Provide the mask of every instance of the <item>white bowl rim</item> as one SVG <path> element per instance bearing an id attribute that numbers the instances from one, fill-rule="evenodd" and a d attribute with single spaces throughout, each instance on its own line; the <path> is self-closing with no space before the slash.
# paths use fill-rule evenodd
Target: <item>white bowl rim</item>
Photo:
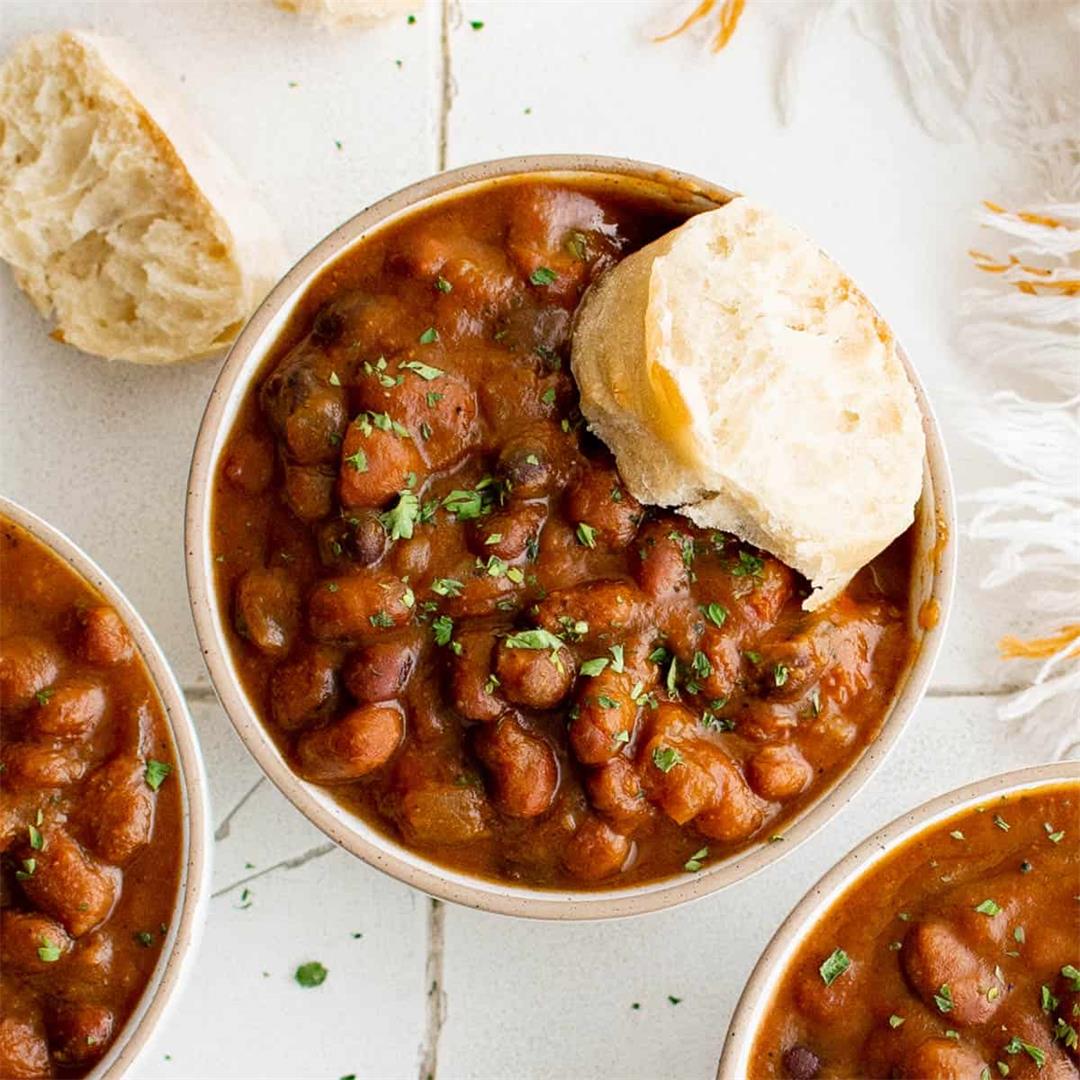
<path id="1" fill-rule="evenodd" d="M 213 477 L 224 435 L 222 419 L 244 394 L 277 336 L 269 328 L 294 306 L 314 279 L 344 252 L 390 222 L 470 186 L 484 186 L 524 175 L 593 177 L 607 182 L 641 186 L 650 184 L 691 201 L 722 203 L 737 193 L 686 173 L 629 159 L 580 154 L 549 154 L 506 158 L 465 166 L 426 178 L 380 200 L 336 228 L 307 253 L 269 293 L 232 346 L 208 400 L 193 452 L 185 516 L 185 542 L 188 589 L 196 630 L 213 685 L 239 737 L 277 788 L 331 840 L 375 867 L 434 897 L 482 910 L 519 917 L 573 921 L 614 918 L 667 909 L 744 880 L 796 848 L 851 800 L 888 754 L 927 687 L 944 636 L 951 607 L 957 559 L 953 487 L 942 436 L 922 383 L 898 342 L 898 351 L 916 393 L 927 439 L 926 490 L 933 496 L 938 545 L 930 593 L 940 613 L 936 625 L 926 629 L 914 660 L 874 740 L 829 789 L 825 789 L 785 827 L 784 843 L 760 843 L 701 871 L 631 888 L 589 891 L 525 889 L 451 870 L 424 858 L 340 808 L 318 788 L 295 775 L 260 722 L 238 681 L 213 592 L 213 556 L 209 546 Z"/>
<path id="2" fill-rule="evenodd" d="M 181 814 L 184 827 L 179 880 L 175 907 L 157 964 L 136 1006 L 105 1055 L 87 1075 L 87 1080 L 117 1080 L 130 1069 L 177 998 L 194 965 L 205 922 L 209 898 L 212 843 L 210 832 L 207 780 L 197 733 L 181 689 L 161 649 L 143 619 L 108 574 L 68 536 L 21 505 L 0 494 L 0 514 L 33 536 L 91 585 L 116 610 L 130 632 L 156 690 L 171 734 L 179 765 L 177 779 L 181 787 Z"/>
<path id="3" fill-rule="evenodd" d="M 800 945 L 832 906 L 869 872 L 914 837 L 937 826 L 957 814 L 997 798 L 1080 781 L 1080 760 L 1055 762 L 1022 768 L 976 781 L 940 795 L 909 810 L 858 843 L 831 868 L 806 892 L 780 925 L 756 963 L 732 1015 L 717 1071 L 717 1080 L 740 1080 L 749 1075 L 747 1064 L 762 1016 L 788 963 Z"/>

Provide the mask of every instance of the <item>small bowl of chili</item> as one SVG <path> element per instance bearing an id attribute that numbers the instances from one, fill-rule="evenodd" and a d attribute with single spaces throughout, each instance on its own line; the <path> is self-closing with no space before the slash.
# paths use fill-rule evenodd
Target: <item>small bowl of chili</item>
<path id="1" fill-rule="evenodd" d="M 206 914 L 210 866 L 206 781 L 197 737 L 182 694 L 160 648 L 130 603 L 97 565 L 68 538 L 23 508 L 0 496 L 0 719 L 3 725 L 0 832 L 4 898 L 0 919 L 0 947 L 4 1005 L 0 1019 L 0 1075 L 120 1077 L 131 1067 L 192 967 Z"/>
<path id="2" fill-rule="evenodd" d="M 551 155 L 498 161 L 443 173 L 384 199 L 340 227 L 305 256 L 270 294 L 236 341 L 211 396 L 194 452 L 187 508 L 188 583 L 196 626 L 215 687 L 239 734 L 272 781 L 326 834 L 365 861 L 435 896 L 510 915 L 563 919 L 614 917 L 665 908 L 742 880 L 792 849 L 846 803 L 884 757 L 923 693 L 943 634 L 955 565 L 952 494 L 944 450 L 929 404 L 909 363 L 927 437 L 924 489 L 913 526 L 869 566 L 825 613 L 801 612 L 805 583 L 776 559 L 729 535 L 703 530 L 671 511 L 641 505 L 625 487 L 610 453 L 584 426 L 568 361 L 571 322 L 581 294 L 605 268 L 694 215 L 731 200 L 728 190 L 657 166 L 610 158 Z"/>
<path id="3" fill-rule="evenodd" d="M 911 810 L 855 847 L 806 894 L 779 928 L 754 969 L 730 1023 L 717 1080 L 776 1077 L 810 1080 L 818 1076 L 1010 1076 L 1075 1075 L 1080 1025 L 1080 926 L 1075 893 L 1080 867 L 1080 762 L 1063 762 L 1019 770 L 968 785 Z"/>

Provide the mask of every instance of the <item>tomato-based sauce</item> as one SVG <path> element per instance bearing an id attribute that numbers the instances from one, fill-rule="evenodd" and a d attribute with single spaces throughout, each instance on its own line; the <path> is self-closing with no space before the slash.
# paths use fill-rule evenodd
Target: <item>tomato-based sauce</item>
<path id="1" fill-rule="evenodd" d="M 1080 783 L 992 799 L 914 837 L 857 880 L 818 921 L 788 966 L 756 1037 L 750 1077 L 831 1078 L 849 1077 L 1076 1078 L 1080 1014 Z"/>
<path id="2" fill-rule="evenodd" d="M 0 870 L 2 877 L 0 939 L 0 1077 L 82 1076 L 109 1048 L 143 993 L 157 963 L 177 899 L 183 831 L 174 747 L 158 695 L 127 628 L 98 592 L 56 555 L 18 526 L 0 517 Z"/>
<path id="3" fill-rule="evenodd" d="M 640 505 L 623 484 L 611 455 L 584 427 L 568 360 L 573 311 L 590 282 L 621 257 L 679 224 L 678 213 L 609 187 L 518 180 L 451 197 L 374 233 L 324 272 L 310 290 L 239 411 L 215 476 L 213 533 L 218 592 L 244 688 L 299 774 L 322 785 L 372 824 L 434 860 L 487 877 L 539 887 L 613 887 L 699 870 L 744 846 L 777 835 L 788 819 L 842 772 L 876 735 L 913 648 L 907 625 L 912 535 L 901 537 L 822 612 L 804 613 L 807 583 L 778 561 L 728 535 L 699 529 L 673 511 Z"/>

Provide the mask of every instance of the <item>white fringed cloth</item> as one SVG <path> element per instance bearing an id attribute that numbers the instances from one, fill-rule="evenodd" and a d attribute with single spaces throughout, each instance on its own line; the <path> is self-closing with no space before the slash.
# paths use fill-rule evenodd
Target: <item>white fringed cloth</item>
<path id="1" fill-rule="evenodd" d="M 1000 466 L 1001 484 L 960 496 L 968 536 L 989 552 L 991 568 L 981 583 L 986 589 L 1006 589 L 1032 612 L 1040 634 L 1025 641 L 1009 634 L 1010 626 L 992 627 L 1003 657 L 1020 666 L 1023 689 L 1007 698 L 999 711 L 1044 752 L 1057 757 L 1080 756 L 1080 4 L 1071 0 L 762 0 L 758 12 L 777 23 L 783 41 L 777 81 L 777 106 L 786 121 L 795 111 L 801 57 L 832 20 L 846 16 L 891 57 L 911 107 L 927 131 L 939 139 L 976 138 L 1005 148 L 1016 177 L 1002 202 L 987 202 L 974 213 L 979 230 L 971 254 L 986 283 L 967 290 L 960 302 L 959 348 L 968 361 L 1001 388 L 986 399 L 963 404 L 964 429 Z M 714 51 L 727 44 L 744 13 L 753 13 L 758 0 L 702 0 L 676 33 L 698 24 L 709 27 Z"/>

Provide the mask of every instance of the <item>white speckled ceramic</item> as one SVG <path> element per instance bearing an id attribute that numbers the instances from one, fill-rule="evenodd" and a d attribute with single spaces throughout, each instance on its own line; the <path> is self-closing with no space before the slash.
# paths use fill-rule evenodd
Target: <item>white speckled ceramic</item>
<path id="1" fill-rule="evenodd" d="M 938 797 L 906 813 L 860 843 L 820 879 L 800 901 L 778 929 L 755 966 L 732 1017 L 718 1069 L 717 1080 L 742 1080 L 749 1076 L 749 1063 L 758 1027 L 790 961 L 814 926 L 844 892 L 911 838 L 938 825 L 955 814 L 988 803 L 1002 796 L 1080 781 L 1080 762 L 1060 762 L 1017 770 L 970 784 Z"/>
<path id="2" fill-rule="evenodd" d="M 0 516 L 11 520 L 39 540 L 79 574 L 117 611 L 131 634 L 159 696 L 172 737 L 179 767 L 175 780 L 180 784 L 184 826 L 178 894 L 168 933 L 156 967 L 134 1011 L 108 1051 L 88 1075 L 88 1080 L 117 1080 L 131 1068 L 179 992 L 192 968 L 207 914 L 212 850 L 205 769 L 197 735 L 182 693 L 162 652 L 145 623 L 113 582 L 73 541 L 24 508 L 0 495 Z"/>
<path id="3" fill-rule="evenodd" d="M 271 780 L 326 835 L 370 864 L 431 895 L 481 909 L 524 917 L 570 920 L 620 917 L 668 908 L 744 880 L 798 846 L 852 798 L 886 756 L 925 691 L 943 637 L 952 594 L 956 561 L 953 499 L 950 474 L 936 420 L 917 375 L 901 351 L 923 415 L 927 444 L 927 461 L 920 509 L 911 612 L 918 650 L 900 684 L 877 738 L 831 789 L 824 791 L 787 827 L 783 844 L 760 843 L 699 872 L 631 888 L 598 891 L 538 890 L 489 881 L 446 869 L 406 849 L 336 803 L 328 792 L 297 777 L 260 722 L 237 677 L 213 583 L 213 557 L 211 549 L 212 479 L 237 411 L 264 360 L 304 292 L 329 264 L 373 233 L 410 213 L 461 192 L 531 175 L 585 177 L 695 212 L 728 202 L 733 192 L 688 175 L 631 160 L 579 155 L 550 155 L 503 159 L 446 172 L 406 188 L 361 212 L 325 238 L 288 273 L 260 306 L 233 346 L 211 395 L 196 444 L 190 476 L 186 516 L 186 551 L 189 593 L 198 636 L 216 690 L 239 735 Z M 937 612 L 926 628 L 919 624 L 919 613 Z"/>

